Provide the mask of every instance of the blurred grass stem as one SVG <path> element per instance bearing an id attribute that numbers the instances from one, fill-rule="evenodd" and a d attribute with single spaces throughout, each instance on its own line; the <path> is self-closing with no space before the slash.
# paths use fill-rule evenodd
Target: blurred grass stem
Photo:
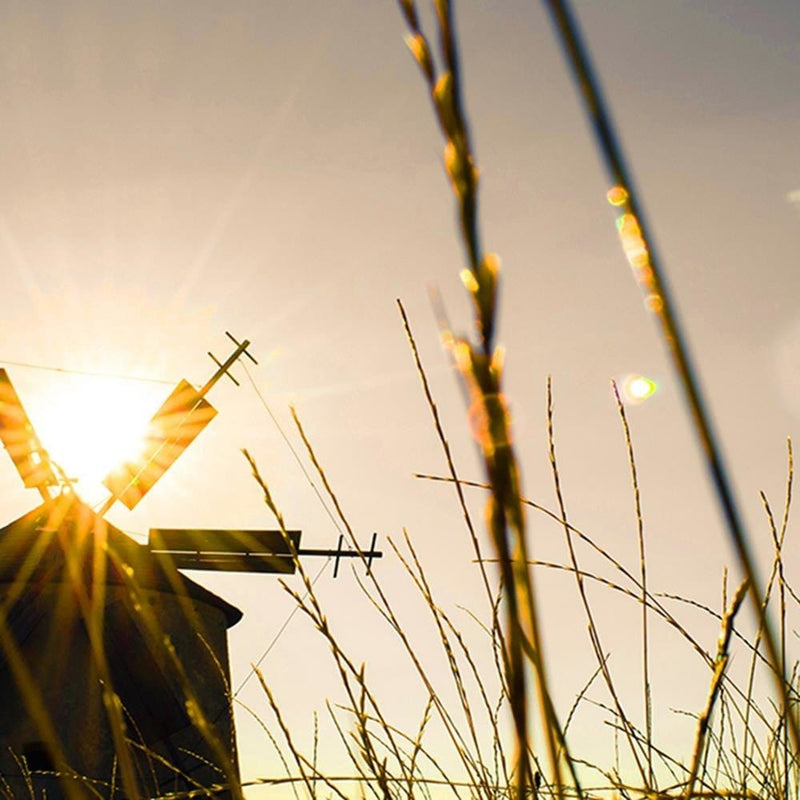
<path id="1" fill-rule="evenodd" d="M 800 750 L 800 735 L 795 707 L 789 703 L 787 680 L 773 629 L 762 603 L 762 597 L 755 564 L 714 431 L 675 311 L 644 215 L 611 120 L 610 115 L 575 19 L 567 0 L 544 0 L 560 39 L 563 50 L 578 87 L 601 154 L 619 200 L 615 203 L 629 216 L 646 255 L 646 276 L 643 281 L 648 292 L 648 305 L 658 316 L 662 335 L 678 375 L 699 442 L 705 455 L 706 463 L 741 570 L 748 583 L 748 590 L 755 615 L 764 632 L 764 640 L 777 692 L 787 712 L 787 722 L 795 751 Z"/>

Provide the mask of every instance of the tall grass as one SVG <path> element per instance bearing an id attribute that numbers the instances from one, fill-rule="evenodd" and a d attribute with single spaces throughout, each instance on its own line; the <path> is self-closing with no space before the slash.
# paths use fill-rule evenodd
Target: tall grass
<path id="1" fill-rule="evenodd" d="M 563 711 L 565 739 L 575 726 L 585 726 L 578 740 L 618 741 L 616 755 L 608 764 L 572 749 L 569 756 L 580 784 L 558 787 L 529 741 L 527 750 L 534 774 L 528 796 L 688 798 L 693 797 L 794 798 L 800 785 L 800 765 L 788 734 L 786 713 L 764 687 L 771 668 L 763 652 L 763 630 L 736 622 L 747 590 L 743 582 L 729 596 L 725 575 L 721 609 L 646 584 L 646 543 L 639 539 L 640 567 L 634 571 L 589 533 L 570 522 L 556 490 L 556 511 L 524 497 L 520 500 L 529 511 L 561 525 L 570 543 L 565 562 L 530 560 L 534 580 L 543 570 L 573 577 L 585 611 L 589 646 L 598 666 L 584 686 L 577 686 L 573 703 Z M 259 781 L 280 787 L 290 782 L 299 797 L 509 797 L 517 793 L 515 733 L 504 656 L 503 616 L 497 612 L 505 599 L 502 581 L 486 576 L 493 591 L 492 613 L 485 619 L 446 608 L 419 558 L 411 535 L 405 532 L 399 542 L 389 541 L 393 553 L 408 575 L 410 590 L 393 598 L 383 589 L 379 573 L 355 573 L 365 600 L 382 618 L 405 652 L 406 665 L 394 665 L 405 687 L 416 681 L 422 689 L 418 726 L 408 731 L 395 723 L 386 707 L 393 704 L 375 686 L 384 683 L 351 653 L 336 631 L 348 625 L 346 620 L 328 619 L 313 582 L 298 561 L 302 588 L 284 587 L 326 641 L 347 700 L 326 706 L 330 729 L 339 742 L 351 769 L 326 767 L 329 753 L 314 754 L 304 753 L 297 743 L 301 736 L 284 722 L 280 702 L 263 674 L 258 673 L 274 720 L 261 719 L 284 762 L 287 774 Z M 596 612 L 598 590 L 628 599 L 648 617 L 638 644 L 671 630 L 685 646 L 686 654 L 673 654 L 677 662 L 694 654 L 708 674 L 706 698 L 695 710 L 675 711 L 668 698 L 652 694 L 647 667 L 642 667 L 642 688 L 648 695 L 639 712 L 633 702 L 628 671 L 615 675 Z M 785 635 L 800 604 L 800 596 L 787 580 L 783 552 L 793 484 L 793 463 L 790 443 L 786 495 L 779 524 L 765 497 L 766 531 L 775 545 L 770 578 L 761 604 L 775 611 L 780 631 Z M 454 487 L 462 498 L 467 538 L 471 520 L 466 492 L 491 493 L 490 483 L 463 479 L 450 459 L 450 474 L 418 476 Z M 422 631 L 405 626 L 397 607 L 409 604 L 409 591 L 422 599 L 440 652 L 432 652 Z M 654 721 L 676 712 L 692 718 L 695 732 L 676 747 L 674 741 L 660 741 Z M 355 547 L 347 518 L 329 478 L 298 420 L 298 433 Z M 639 486 L 630 431 L 620 405 L 621 430 L 630 458 L 634 501 Z M 552 393 L 547 423 L 554 483 L 562 481 L 555 448 Z M 250 464 L 280 525 L 283 520 L 256 463 Z M 443 451 L 450 451 L 432 396 L 429 404 Z M 717 622 L 719 633 L 716 643 L 703 620 L 697 620 L 697 612 Z M 798 662 L 792 660 L 789 694 L 796 699 Z M 480 569 L 499 560 L 495 554 L 476 562 L 476 580 L 481 582 Z M 580 560 L 590 555 L 600 567 L 585 569 Z M 476 649 L 474 627 L 482 632 L 483 651 Z"/>
<path id="2" fill-rule="evenodd" d="M 450 474 L 427 477 L 452 483 L 458 495 L 484 587 L 493 597 L 493 616 L 484 622 L 496 669 L 492 677 L 478 671 L 458 628 L 436 600 L 408 535 L 395 551 L 430 611 L 459 698 L 455 708 L 444 708 L 409 634 L 401 627 L 379 582 L 371 575 L 363 586 L 365 594 L 399 638 L 428 695 L 418 732 L 401 735 L 384 715 L 363 670 L 346 656 L 305 578 L 306 595 L 292 594 L 327 640 L 350 699 L 344 711 L 351 722 L 351 741 L 337 715 L 333 718 L 364 791 L 383 798 L 429 793 L 431 782 L 443 781 L 453 793 L 491 797 L 633 795 L 651 797 L 789 797 L 798 792 L 796 665 L 788 655 L 789 600 L 799 599 L 787 583 L 783 557 L 793 475 L 791 448 L 786 502 L 780 527 L 764 499 L 775 555 L 766 590 L 760 586 L 750 553 L 751 544 L 742 528 L 681 330 L 634 191 L 566 2 L 548 2 L 583 94 L 612 178 L 609 200 L 619 208 L 622 246 L 662 325 L 664 339 L 674 359 L 745 578 L 728 599 L 726 578 L 721 612 L 684 597 L 655 593 L 649 582 L 638 474 L 625 407 L 614 387 L 630 468 L 636 518 L 639 570 L 636 574 L 568 519 L 556 454 L 551 387 L 548 382 L 548 429 L 556 511 L 551 511 L 524 499 L 503 386 L 503 354 L 496 342 L 500 258 L 483 250 L 479 233 L 478 174 L 465 111 L 452 2 L 434 1 L 435 45 L 424 30 L 415 0 L 397 0 L 408 29 L 407 43 L 422 73 L 444 141 L 444 165 L 454 193 L 466 266 L 461 276 L 473 304 L 474 333 L 468 337 L 445 331 L 444 340 L 469 397 L 468 417 L 484 469 L 482 482 L 463 481 L 459 476 L 404 311 L 400 309 Z M 566 714 L 559 714 L 553 700 L 536 599 L 536 573 L 556 569 L 573 575 L 585 618 L 596 671 Z M 679 752 L 663 749 L 655 734 L 656 701 L 652 694 L 649 644 L 655 624 L 671 626 L 708 669 L 707 700 L 692 713 L 696 732 Z M 641 605 L 642 720 L 626 707 L 626 696 L 612 670 L 587 587 L 596 583 Z M 587 703 L 602 707 L 614 738 L 626 752 L 631 771 L 617 757 L 612 765 L 593 764 L 571 751 L 565 733 Z M 534 561 L 529 554 L 525 511 L 532 506 L 563 526 L 568 555 L 566 563 Z M 425 749 L 424 731 L 433 716 L 443 725 L 461 762 L 462 776 L 442 775 L 439 758 Z M 671 610 L 676 603 L 700 609 L 718 620 L 720 633 L 716 647 L 711 647 Z M 483 558 L 464 494 L 467 487 L 478 487 L 485 493 L 485 526 L 494 552 Z M 748 592 L 756 608 L 757 630 L 749 639 L 737 625 L 737 615 Z M 315 795 L 318 780 L 333 789 L 332 781 L 295 752 L 305 785 Z M 590 547 L 612 572 L 584 570 L 575 543 Z M 748 655 L 751 665 L 743 683 L 731 674 L 730 661 L 737 649 Z M 771 678 L 777 687 L 778 702 L 756 691 L 756 672 Z M 346 519 L 309 444 L 308 452 L 346 525 Z M 777 611 L 779 637 L 773 636 L 769 611 Z M 489 681 L 499 688 L 499 699 L 490 703 Z M 496 565 L 496 576 L 490 579 L 484 566 L 489 560 Z M 501 721 L 509 716 L 513 733 L 509 738 Z M 533 750 L 532 741 L 544 741 L 543 755 Z M 472 695 L 465 687 L 464 675 L 473 677 Z M 491 740 L 489 760 L 481 736 Z M 603 699 L 594 697 L 602 684 Z"/>
<path id="3" fill-rule="evenodd" d="M 444 165 L 454 193 L 466 265 L 461 277 L 472 301 L 474 330 L 469 337 L 446 331 L 443 338 L 469 399 L 467 415 L 484 470 L 479 479 L 462 477 L 457 466 L 404 307 L 398 308 L 446 467 L 445 474 L 420 476 L 456 493 L 465 526 L 465 557 L 474 558 L 476 578 L 488 601 L 488 614 L 457 614 L 443 601 L 408 532 L 389 546 L 408 579 L 408 587 L 424 608 L 438 650 L 421 645 L 418 631 L 408 629 L 398 608 L 408 598 L 391 596 L 375 571 L 354 571 L 365 603 L 380 616 L 398 644 L 411 680 L 422 690 L 417 724 L 409 729 L 394 721 L 371 673 L 342 640 L 302 562 L 295 557 L 301 587 L 283 586 L 326 644 L 342 691 L 342 703 L 326 702 L 325 734 L 315 716 L 311 752 L 305 752 L 266 676 L 257 670 L 267 709 L 253 709 L 285 772 L 251 782 L 275 787 L 283 796 L 404 798 L 446 796 L 493 799 L 511 797 L 783 798 L 796 797 L 800 789 L 796 728 L 798 664 L 790 648 L 800 595 L 792 586 L 784 558 L 795 470 L 789 442 L 786 496 L 778 516 L 765 494 L 762 498 L 773 555 L 768 581 L 761 589 L 752 574 L 730 594 L 724 577 L 721 609 L 655 587 L 649 571 L 640 486 L 632 432 L 618 390 L 613 386 L 629 466 L 636 525 L 637 570 L 569 518 L 557 452 L 553 390 L 548 380 L 546 428 L 555 508 L 526 497 L 521 483 L 504 386 L 503 353 L 496 340 L 500 259 L 483 249 L 479 232 L 479 179 L 465 110 L 452 3 L 435 1 L 435 42 L 423 29 L 415 0 L 398 0 L 408 31 L 407 43 L 421 71 L 444 141 Z M 88 634 L 119 766 L 106 782 L 90 781 L 61 768 L 62 789 L 68 798 L 242 796 L 233 743 L 221 741 L 197 697 L 192 676 L 172 650 L 125 562 L 119 565 L 151 646 L 161 647 L 204 748 L 214 758 L 219 783 L 205 787 L 180 774 L 181 789 L 165 794 L 151 777 L 169 762 L 162 754 L 142 751 L 137 732 L 115 692 L 102 633 L 103 598 L 79 592 L 77 610 Z M 574 581 L 594 666 L 568 708 L 558 708 L 552 692 L 552 666 L 545 656 L 536 581 L 547 572 Z M 708 682 L 703 703 L 688 712 L 694 733 L 678 745 L 659 739 L 657 722 L 670 701 L 653 693 L 651 641 L 667 628 L 702 665 Z M 641 653 L 641 705 L 613 667 L 595 600 L 598 589 L 625 599 L 641 613 L 634 645 Z M 47 732 L 49 715 L 6 626 L 9 600 L 0 605 L 0 645 L 17 682 L 25 689 L 28 711 Z M 562 561 L 534 559 L 529 548 L 528 515 L 544 516 L 563 530 L 566 556 Z M 628 181 L 617 181 L 614 201 L 624 206 L 623 243 L 638 258 L 649 253 Z M 296 430 L 353 548 L 359 547 L 336 490 L 297 415 Z M 607 764 L 581 752 L 570 742 L 575 725 L 596 724 L 592 736 L 609 742 L 615 754 Z M 671 323 L 668 304 L 652 262 L 635 263 L 652 296 L 651 306 Z M 280 508 L 257 464 L 248 456 L 253 474 L 279 527 L 286 531 Z M 481 493 L 489 552 L 485 552 L 467 493 Z M 320 741 L 336 739 L 348 767 L 329 768 Z M 758 607 L 755 630 L 740 622 L 739 613 L 748 591 Z M 720 628 L 716 643 L 689 622 L 698 611 Z M 26 776 L 26 797 L 37 797 L 37 771 L 19 757 L 19 771 Z M 67 547 L 76 586 L 83 592 L 77 555 Z M 0 776 L 0 796 L 17 799 L 19 792 Z M 778 682 L 777 701 L 764 689 L 765 677 Z M 89 541 L 101 552 L 105 542 L 97 535 Z M 51 750 L 59 754 L 61 744 L 51 735 Z M 225 701 L 233 702 L 228 685 L 222 686 Z M 93 584 L 102 588 L 106 576 L 97 574 Z M 183 612 L 195 622 L 188 599 Z M 736 657 L 747 669 L 730 668 Z M 767 620 L 776 619 L 776 636 Z"/>

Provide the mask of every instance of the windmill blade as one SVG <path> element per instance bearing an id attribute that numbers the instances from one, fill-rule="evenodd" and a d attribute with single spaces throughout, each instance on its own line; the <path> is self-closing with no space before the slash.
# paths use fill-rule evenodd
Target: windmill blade
<path id="1" fill-rule="evenodd" d="M 231 334 L 226 332 L 229 338 L 237 344 L 236 350 L 222 364 L 213 354 L 209 353 L 218 368 L 212 377 L 197 391 L 187 380 L 182 380 L 150 421 L 145 447 L 142 456 L 135 460 L 126 462 L 112 471 L 104 478 L 103 483 L 111 493 L 99 511 L 102 517 L 119 498 L 131 511 L 150 489 L 213 418 L 217 412 L 204 397 L 225 374 L 238 384 L 229 371 L 243 353 L 255 363 L 258 363 L 247 350 L 251 342 L 246 339 L 240 343 Z"/>
<path id="2" fill-rule="evenodd" d="M 340 558 L 358 558 L 365 562 L 368 572 L 374 559 L 383 557 L 383 553 L 375 549 L 377 541 L 377 533 L 373 534 L 369 549 L 343 549 L 344 537 L 340 536 L 336 549 L 304 549 L 300 547 L 301 530 L 280 531 L 258 529 L 254 530 L 150 528 L 148 546 L 152 555 L 167 561 L 177 569 L 294 574 L 296 567 L 296 557 L 319 556 L 335 559 L 333 578 L 337 576 Z"/>
<path id="3" fill-rule="evenodd" d="M 148 543 L 152 553 L 171 562 L 174 567 L 181 569 L 291 574 L 295 573 L 296 565 L 293 553 L 302 553 L 299 549 L 301 532 L 296 530 L 287 531 L 285 535 L 279 530 L 173 529 L 150 529 Z"/>
<path id="4" fill-rule="evenodd" d="M 60 484 L 47 454 L 40 442 L 5 369 L 0 368 L 0 438 L 10 457 L 26 488 L 37 488 L 48 498 L 46 487 Z"/>
<path id="5" fill-rule="evenodd" d="M 141 457 L 133 461 L 128 461 L 113 470 L 104 478 L 103 483 L 112 494 L 112 498 L 121 500 L 129 509 L 133 509 L 144 496 L 216 415 L 217 411 L 188 381 L 182 380 L 150 421 L 145 439 L 145 446 Z"/>

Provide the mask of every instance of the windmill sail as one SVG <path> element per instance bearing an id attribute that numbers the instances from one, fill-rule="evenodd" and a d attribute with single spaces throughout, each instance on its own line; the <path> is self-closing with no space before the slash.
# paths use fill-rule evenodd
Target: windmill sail
<path id="1" fill-rule="evenodd" d="M 150 421 L 145 439 L 145 445 L 141 457 L 133 461 L 128 461 L 113 470 L 104 478 L 103 483 L 113 496 L 123 502 L 129 509 L 133 509 L 142 498 L 216 415 L 216 409 L 195 389 L 186 380 L 182 380 Z"/>
<path id="2" fill-rule="evenodd" d="M 164 529 L 150 529 L 149 546 L 152 553 L 159 557 L 168 559 L 176 568 L 183 569 L 294 574 L 296 566 L 294 555 L 299 553 L 301 532 L 296 530 L 283 533 L 279 530 Z"/>
<path id="3" fill-rule="evenodd" d="M 5 369 L 0 368 L 0 438 L 21 478 L 26 488 L 37 488 L 44 492 L 46 486 L 55 486 L 59 483 L 47 454 L 40 442 Z"/>

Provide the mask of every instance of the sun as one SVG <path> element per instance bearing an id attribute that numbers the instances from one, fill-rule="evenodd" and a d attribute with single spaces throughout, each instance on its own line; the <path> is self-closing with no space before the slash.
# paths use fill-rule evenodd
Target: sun
<path id="1" fill-rule="evenodd" d="M 108 472 L 125 460 L 134 460 L 141 452 L 149 418 L 154 408 L 154 387 L 120 379 L 79 375 L 56 381 L 49 390 L 40 394 L 35 404 L 31 404 L 30 415 L 41 442 L 51 459 L 74 484 L 77 493 L 94 495 L 102 491 L 102 481 Z"/>

